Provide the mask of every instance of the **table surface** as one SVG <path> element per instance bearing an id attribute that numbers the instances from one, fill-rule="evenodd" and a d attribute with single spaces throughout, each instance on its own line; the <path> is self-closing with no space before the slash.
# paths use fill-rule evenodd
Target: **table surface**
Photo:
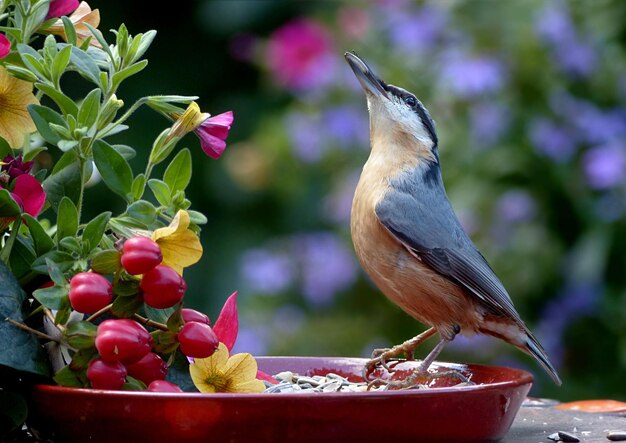
<path id="1" fill-rule="evenodd" d="M 618 430 L 626 432 L 626 414 L 593 413 L 569 410 L 561 410 L 548 406 L 536 406 L 524 405 L 520 410 L 508 434 L 499 442 L 506 443 L 552 443 L 548 436 L 559 431 L 564 431 L 577 437 L 582 442 L 598 442 L 609 443 L 607 436 L 608 431 Z"/>

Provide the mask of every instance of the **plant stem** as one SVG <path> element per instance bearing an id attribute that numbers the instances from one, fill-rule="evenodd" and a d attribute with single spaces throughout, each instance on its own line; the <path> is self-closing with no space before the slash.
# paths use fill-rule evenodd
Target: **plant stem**
<path id="1" fill-rule="evenodd" d="M 109 128 L 100 132 L 100 138 L 104 138 L 110 131 L 121 124 L 133 114 L 137 109 L 148 101 L 148 97 L 143 97 L 136 101 L 117 121 L 111 124 Z"/>
<path id="2" fill-rule="evenodd" d="M 167 325 L 152 320 L 141 316 L 139 314 L 135 314 L 134 313 L 133 318 L 146 326 L 150 326 L 163 331 L 169 331 Z"/>
<path id="3" fill-rule="evenodd" d="M 99 310 L 84 320 L 91 323 L 93 321 L 102 315 L 107 312 L 112 308 L 113 304 L 112 303 Z"/>
<path id="4" fill-rule="evenodd" d="M 66 327 L 62 325 L 55 322 L 55 318 L 51 311 L 47 308 L 44 307 L 43 311 L 46 316 L 58 330 L 62 333 L 64 333 L 66 329 Z"/>
<path id="5" fill-rule="evenodd" d="M 15 326 L 21 329 L 31 333 L 41 338 L 59 343 L 61 343 L 59 341 L 48 335 L 32 328 L 24 324 L 23 324 L 8 317 L 4 320 Z"/>

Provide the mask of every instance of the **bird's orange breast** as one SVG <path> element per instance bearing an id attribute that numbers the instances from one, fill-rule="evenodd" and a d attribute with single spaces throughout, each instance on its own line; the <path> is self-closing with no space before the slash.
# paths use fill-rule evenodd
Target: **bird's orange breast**
<path id="1" fill-rule="evenodd" d="M 384 196 L 388 189 L 386 175 L 369 160 L 364 169 L 356 189 L 351 212 L 351 232 L 356 254 L 363 268 L 380 290 L 393 302 L 414 318 L 425 324 L 436 327 L 440 333 L 447 335 L 453 325 L 458 324 L 466 332 L 476 332 L 482 315 L 472 298 L 465 294 L 464 289 L 433 270 L 416 257 L 381 224 L 375 212 L 376 205 Z"/>

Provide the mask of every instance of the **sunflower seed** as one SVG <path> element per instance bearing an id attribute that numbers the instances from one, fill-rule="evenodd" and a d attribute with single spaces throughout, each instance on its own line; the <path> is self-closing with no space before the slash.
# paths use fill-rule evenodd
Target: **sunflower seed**
<path id="1" fill-rule="evenodd" d="M 610 430 L 607 435 L 607 439 L 611 440 L 612 441 L 626 441 L 626 430 Z"/>

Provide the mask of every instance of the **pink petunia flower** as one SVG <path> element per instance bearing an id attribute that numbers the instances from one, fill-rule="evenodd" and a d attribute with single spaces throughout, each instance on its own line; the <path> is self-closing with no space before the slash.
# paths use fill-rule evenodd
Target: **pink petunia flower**
<path id="1" fill-rule="evenodd" d="M 57 17 L 67 16 L 78 8 L 79 4 L 79 0 L 52 0 L 50 3 L 47 15 L 46 16 L 46 20 Z"/>
<path id="2" fill-rule="evenodd" d="M 12 155 L 8 155 L 2 160 L 2 164 L 0 168 L 1 171 L 5 171 L 9 176 L 9 180 L 12 180 L 18 177 L 18 176 L 30 173 L 34 164 L 33 160 L 24 162 L 21 154 L 14 158 Z"/>
<path id="3" fill-rule="evenodd" d="M 25 173 L 15 178 L 13 190 L 11 193 L 13 198 L 22 209 L 23 212 L 35 217 L 41 212 L 46 200 L 46 194 L 40 182 L 34 177 Z"/>
<path id="4" fill-rule="evenodd" d="M 197 127 L 194 131 L 201 141 L 201 146 L 205 154 L 217 160 L 223 153 L 226 147 L 225 141 L 228 136 L 234 118 L 232 110 L 224 113 L 208 118 Z"/>
<path id="5" fill-rule="evenodd" d="M 0 33 L 0 59 L 5 58 L 11 51 L 11 43 L 8 39 L 4 34 Z"/>
<path id="6" fill-rule="evenodd" d="M 267 45 L 266 60 L 269 69 L 278 83 L 287 88 L 297 90 L 308 89 L 322 85 L 332 77 L 334 51 L 331 38 L 327 30 L 319 23 L 304 19 L 296 19 L 280 27 L 271 35 Z"/>

